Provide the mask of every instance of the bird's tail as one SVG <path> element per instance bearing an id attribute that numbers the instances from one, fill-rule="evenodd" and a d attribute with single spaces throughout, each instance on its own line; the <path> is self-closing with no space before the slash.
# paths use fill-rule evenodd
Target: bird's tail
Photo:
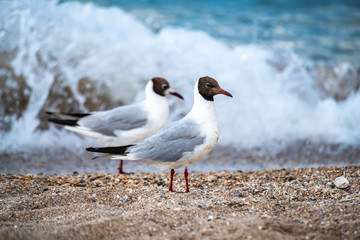
<path id="1" fill-rule="evenodd" d="M 92 147 L 86 148 L 86 151 L 92 152 L 105 153 L 107 154 L 100 156 L 92 158 L 95 159 L 105 157 L 110 157 L 113 155 L 119 155 L 126 156 L 127 154 L 126 150 L 130 147 L 134 145 L 125 145 L 127 146 L 109 147 L 104 147 L 96 148 Z"/>
<path id="2" fill-rule="evenodd" d="M 49 121 L 58 124 L 70 126 L 78 126 L 77 122 L 82 118 L 91 114 L 87 113 L 61 113 L 49 112 L 45 112 L 50 116 L 52 116 L 47 120 Z"/>

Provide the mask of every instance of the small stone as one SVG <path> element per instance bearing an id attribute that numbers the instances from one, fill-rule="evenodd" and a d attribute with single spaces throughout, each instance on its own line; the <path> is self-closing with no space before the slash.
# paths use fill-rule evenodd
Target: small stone
<path id="1" fill-rule="evenodd" d="M 341 189 L 345 188 L 349 186 L 349 182 L 345 177 L 341 176 L 339 177 L 337 177 L 334 182 L 334 183 L 337 188 L 341 188 Z"/>
<path id="2" fill-rule="evenodd" d="M 79 183 L 83 183 L 87 182 L 83 179 L 79 181 L 81 182 Z"/>
<path id="3" fill-rule="evenodd" d="M 208 176 L 207 180 L 210 182 L 213 182 L 218 180 L 219 179 L 215 176 L 212 175 Z"/>
<path id="4" fill-rule="evenodd" d="M 291 181 L 296 180 L 296 177 L 291 176 L 287 176 L 289 177 L 286 177 L 286 180 L 290 182 Z"/>

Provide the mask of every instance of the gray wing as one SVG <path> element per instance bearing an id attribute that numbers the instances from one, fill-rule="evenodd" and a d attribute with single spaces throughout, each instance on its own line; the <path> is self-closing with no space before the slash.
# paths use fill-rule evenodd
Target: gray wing
<path id="1" fill-rule="evenodd" d="M 79 125 L 89 128 L 93 131 L 109 136 L 115 136 L 114 131 L 117 130 L 129 130 L 138 128 L 142 127 L 147 124 L 148 120 L 148 112 L 142 109 L 139 104 L 133 105 L 119 107 L 108 111 L 101 112 L 97 112 L 89 116 L 84 118 L 79 121 Z"/>
<path id="2" fill-rule="evenodd" d="M 201 131 L 199 125 L 189 120 L 181 120 L 172 124 L 165 128 L 146 140 L 134 145 L 128 149 L 129 152 L 134 153 L 140 159 L 147 159 L 168 162 L 173 162 L 178 160 L 182 157 L 185 152 L 192 152 L 196 146 L 200 145 L 204 142 L 205 138 L 204 136 L 201 136 Z"/>

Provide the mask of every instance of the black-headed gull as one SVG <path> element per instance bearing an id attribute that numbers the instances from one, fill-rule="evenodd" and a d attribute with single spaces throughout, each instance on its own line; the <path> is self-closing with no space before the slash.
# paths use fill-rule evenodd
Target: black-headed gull
<path id="1" fill-rule="evenodd" d="M 100 157 L 108 156 L 113 159 L 118 159 L 138 161 L 144 162 L 155 166 L 163 170 L 167 170 L 171 169 L 170 184 L 169 190 L 173 192 L 173 181 L 174 169 L 185 166 L 184 175 L 186 183 L 186 192 L 189 192 L 187 166 L 199 160 L 208 154 L 213 148 L 218 141 L 219 133 L 219 128 L 216 116 L 214 101 L 214 96 L 218 94 L 223 94 L 227 96 L 232 97 L 230 93 L 222 89 L 216 80 L 210 77 L 202 77 L 197 82 L 194 88 L 194 103 L 190 112 L 182 119 L 174 122 L 143 141 L 131 145 L 115 147 L 96 148 L 90 147 L 85 150 L 92 152 L 108 153 Z"/>
<path id="2" fill-rule="evenodd" d="M 148 82 L 145 88 L 145 93 L 146 97 L 144 101 L 136 104 L 121 106 L 110 110 L 87 113 L 60 113 L 46 112 L 52 117 L 47 120 L 59 124 L 66 125 L 66 129 L 92 138 L 106 146 L 128 145 L 145 139 L 149 137 L 166 125 L 168 119 L 169 109 L 168 101 L 165 96 L 169 95 L 173 95 L 183 99 L 181 95 L 173 90 L 170 86 L 169 82 L 165 79 L 160 77 L 155 77 Z M 123 161 L 120 161 L 120 165 L 118 169 L 120 174 L 126 174 L 123 170 Z"/>

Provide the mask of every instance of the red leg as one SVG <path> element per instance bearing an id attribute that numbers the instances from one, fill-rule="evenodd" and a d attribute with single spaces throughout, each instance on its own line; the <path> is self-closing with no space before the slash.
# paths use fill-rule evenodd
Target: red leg
<path id="1" fill-rule="evenodd" d="M 121 174 L 131 174 L 133 173 L 128 173 L 123 171 L 123 160 L 120 160 L 120 164 L 118 168 L 118 173 Z"/>
<path id="2" fill-rule="evenodd" d="M 172 189 L 173 185 L 173 177 L 175 172 L 174 169 L 171 169 L 170 175 L 171 173 L 170 178 L 170 184 L 169 191 L 174 192 L 173 187 Z"/>
<path id="3" fill-rule="evenodd" d="M 188 179 L 188 174 L 187 167 L 185 167 L 184 174 L 185 179 L 186 183 L 186 192 L 188 193 L 189 192 Z"/>
<path id="4" fill-rule="evenodd" d="M 170 184 L 169 191 L 174 192 L 175 192 L 173 189 L 173 177 L 175 172 L 174 169 L 171 169 L 170 176 Z M 184 174 L 185 179 L 186 183 L 186 190 L 185 192 L 187 193 L 191 191 L 189 191 L 188 180 L 188 172 L 187 167 L 185 167 Z M 183 192 L 176 192 L 178 193 L 185 193 Z"/>

